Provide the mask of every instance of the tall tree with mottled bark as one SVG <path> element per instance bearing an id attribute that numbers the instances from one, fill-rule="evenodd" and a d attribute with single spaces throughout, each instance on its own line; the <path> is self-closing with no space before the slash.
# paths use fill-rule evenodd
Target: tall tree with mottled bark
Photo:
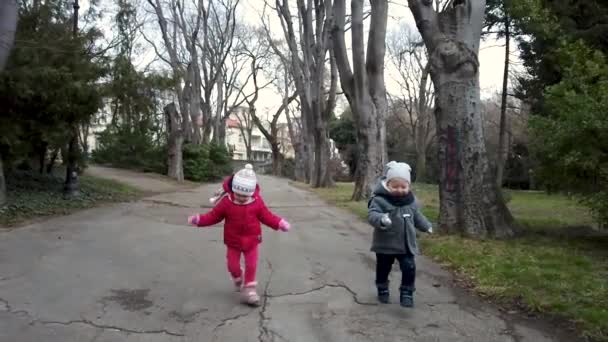
<path id="1" fill-rule="evenodd" d="M 460 233 L 464 235 L 479 238 L 504 238 L 512 236 L 516 233 L 517 227 L 494 180 L 494 176 L 488 161 L 484 139 L 480 97 L 478 52 L 484 18 L 485 0 L 478 1 L 468 0 L 452 0 L 444 6 L 442 11 L 437 11 L 430 0 L 407 0 L 428 51 L 431 65 L 431 76 L 435 88 L 436 102 L 435 112 L 438 140 L 438 155 L 441 169 L 440 180 L 440 207 L 439 228 L 443 231 Z"/>

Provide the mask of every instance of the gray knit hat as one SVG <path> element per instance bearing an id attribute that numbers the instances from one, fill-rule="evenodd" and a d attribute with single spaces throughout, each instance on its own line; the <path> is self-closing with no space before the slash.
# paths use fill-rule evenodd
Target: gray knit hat
<path id="1" fill-rule="evenodd" d="M 386 176 L 388 171 L 391 167 L 392 166 L 398 163 L 395 161 L 391 161 L 387 163 L 384 167 L 383 172 L 383 176 Z"/>
<path id="2" fill-rule="evenodd" d="M 386 177 L 387 181 L 398 178 L 405 180 L 411 184 L 411 167 L 407 163 L 399 162 L 392 162 L 386 165 L 388 169 L 386 173 Z"/>

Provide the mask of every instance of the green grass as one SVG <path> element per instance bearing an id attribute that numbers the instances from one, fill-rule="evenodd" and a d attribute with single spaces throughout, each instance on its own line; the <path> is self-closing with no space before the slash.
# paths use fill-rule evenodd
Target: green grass
<path id="1" fill-rule="evenodd" d="M 480 241 L 445 235 L 422 236 L 420 240 L 424 253 L 457 273 L 479 294 L 507 306 L 518 304 L 532 311 L 560 316 L 575 323 L 583 335 L 599 341 L 608 341 L 608 234 L 590 234 L 583 226 L 593 224 L 588 211 L 574 201 L 560 195 L 547 195 L 541 192 L 525 191 L 507 191 L 510 209 L 518 222 L 525 228 L 521 237 L 507 241 Z M 314 189 L 321 197 L 339 207 L 351 210 L 363 219 L 367 217 L 366 202 L 350 202 L 353 184 L 341 183 L 332 189 Z M 433 221 L 437 221 L 439 205 L 437 187 L 433 185 L 415 184 L 414 189 L 416 196 L 422 202 L 424 214 Z"/>
<path id="2" fill-rule="evenodd" d="M 7 191 L 8 205 L 0 210 L 0 227 L 13 227 L 32 219 L 51 216 L 68 214 L 78 210 L 94 207 L 106 203 L 129 201 L 137 197 L 142 193 L 129 186 L 113 181 L 85 175 L 79 178 L 80 188 L 80 196 L 72 199 L 63 199 L 62 192 L 64 179 L 59 174 L 50 176 L 27 172 L 20 172 L 7 175 Z"/>

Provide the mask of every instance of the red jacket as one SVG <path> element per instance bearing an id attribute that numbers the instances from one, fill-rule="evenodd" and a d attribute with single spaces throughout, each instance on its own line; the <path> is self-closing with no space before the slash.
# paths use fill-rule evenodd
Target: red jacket
<path id="1" fill-rule="evenodd" d="M 238 204 L 233 201 L 233 195 L 231 187 L 232 177 L 230 177 L 223 183 L 223 188 L 226 194 L 209 213 L 199 216 L 198 227 L 210 226 L 225 220 L 224 227 L 224 242 L 227 246 L 245 251 L 247 251 L 254 247 L 262 241 L 262 234 L 260 222 L 276 230 L 279 230 L 279 224 L 282 219 L 271 212 L 266 206 L 259 193 L 260 191 L 259 186 L 257 186 L 251 202 L 247 204 Z"/>

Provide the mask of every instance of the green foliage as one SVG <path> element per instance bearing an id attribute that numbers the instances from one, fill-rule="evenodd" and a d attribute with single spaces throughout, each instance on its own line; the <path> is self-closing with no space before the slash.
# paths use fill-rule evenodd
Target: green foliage
<path id="1" fill-rule="evenodd" d="M 231 161 L 232 155 L 225 146 L 212 143 L 207 145 L 198 145 L 188 144 L 184 146 L 183 153 L 183 164 L 184 176 L 186 179 L 199 182 L 204 181 L 213 181 L 218 180 L 232 172 Z"/>
<path id="2" fill-rule="evenodd" d="M 532 148 L 540 163 L 538 175 L 549 189 L 569 191 L 578 194 L 583 202 L 591 208 L 598 222 L 605 227 L 608 223 L 608 119 L 605 115 L 608 111 L 608 59 L 599 51 L 590 49 L 580 42 L 572 45 L 565 44 L 561 50 L 560 64 L 564 66 L 564 77 L 560 83 L 548 88 L 545 97 L 546 105 L 550 115 L 533 117 L 530 121 L 534 138 Z"/>
<path id="3" fill-rule="evenodd" d="M 106 164 L 123 168 L 141 170 L 147 172 L 166 173 L 166 147 L 155 145 L 153 141 L 152 135 L 148 132 L 131 131 L 123 127 L 114 128 L 110 127 L 97 135 L 98 141 L 98 147 L 92 153 L 93 161 L 99 164 Z"/>
<path id="4" fill-rule="evenodd" d="M 351 175 L 354 175 L 356 170 L 356 162 L 358 154 L 358 150 L 356 140 L 356 131 L 351 110 L 348 108 L 337 118 L 333 117 L 329 124 L 330 137 L 334 140 L 344 162 L 348 165 Z"/>
<path id="5" fill-rule="evenodd" d="M 282 158 L 281 163 L 282 163 L 281 168 L 281 176 L 284 177 L 291 179 L 295 179 L 295 160 L 292 158 Z"/>
<path id="6" fill-rule="evenodd" d="M 40 154 L 42 148 L 66 146 L 70 138 L 70 128 L 81 123 L 87 123 L 101 105 L 101 92 L 97 82 L 107 71 L 106 62 L 95 43 L 101 34 L 93 27 L 81 30 L 76 37 L 73 36 L 70 6 L 67 1 L 56 0 L 42 2 L 39 7 L 27 6 L 21 1 L 21 5 L 15 43 L 6 68 L 0 76 L 0 107 L 3 111 L 0 121 L 0 145 L 5 159 L 17 162 L 34 154 Z"/>
<path id="7" fill-rule="evenodd" d="M 516 28 L 521 34 L 518 39 L 520 54 L 527 75 L 517 79 L 516 95 L 531 104 L 533 112 L 540 114 L 547 114 L 548 110 L 544 107 L 544 93 L 546 87 L 559 83 L 563 77 L 563 67 L 560 63 L 560 55 L 564 40 L 571 42 L 581 39 L 587 46 L 608 53 L 608 2 L 601 0 L 560 1 L 540 0 L 509 0 L 508 10 Z"/>
<path id="8" fill-rule="evenodd" d="M 68 214 L 78 209 L 90 208 L 101 203 L 127 201 L 135 198 L 140 194 L 136 189 L 111 181 L 88 176 L 79 177 L 81 197 L 65 199 L 60 195 L 64 184 L 63 172 L 59 170 L 56 175 L 43 175 L 33 172 L 12 172 L 7 175 L 7 186 L 8 206 L 0 208 L 0 225 L 10 227 L 27 220 L 39 218 L 47 216 Z"/>

